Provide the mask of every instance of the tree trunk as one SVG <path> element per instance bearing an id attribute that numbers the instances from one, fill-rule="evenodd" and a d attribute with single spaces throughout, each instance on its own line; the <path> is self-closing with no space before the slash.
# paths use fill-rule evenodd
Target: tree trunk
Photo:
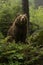
<path id="1" fill-rule="evenodd" d="M 26 14 L 27 14 L 28 21 L 27 24 L 27 36 L 29 32 L 29 31 L 28 27 L 29 29 L 29 4 L 28 0 L 22 0 L 22 5 L 23 13 Z"/>
<path id="2" fill-rule="evenodd" d="M 28 0 L 22 0 L 22 6 L 24 15 L 26 13 L 29 20 L 29 7 Z"/>

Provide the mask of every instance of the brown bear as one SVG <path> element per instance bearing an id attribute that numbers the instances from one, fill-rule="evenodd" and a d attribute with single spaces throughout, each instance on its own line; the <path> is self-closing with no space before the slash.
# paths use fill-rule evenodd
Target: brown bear
<path id="1" fill-rule="evenodd" d="M 19 42 L 25 42 L 26 41 L 27 33 L 27 25 L 28 19 L 26 15 L 27 14 L 22 14 L 18 16 L 17 17 L 10 28 L 9 29 L 7 35 L 8 36 L 10 36 L 8 41 L 10 41 L 10 42 L 14 39 L 16 43 Z"/>

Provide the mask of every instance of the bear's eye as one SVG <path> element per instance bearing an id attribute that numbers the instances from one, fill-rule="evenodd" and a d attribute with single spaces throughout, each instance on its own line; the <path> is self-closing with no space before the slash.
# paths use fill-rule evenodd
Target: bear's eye
<path id="1" fill-rule="evenodd" d="M 17 21 L 15 24 L 16 25 L 18 25 Z"/>
<path id="2" fill-rule="evenodd" d="M 16 22 L 15 25 L 18 26 L 19 26 L 19 22 Z"/>

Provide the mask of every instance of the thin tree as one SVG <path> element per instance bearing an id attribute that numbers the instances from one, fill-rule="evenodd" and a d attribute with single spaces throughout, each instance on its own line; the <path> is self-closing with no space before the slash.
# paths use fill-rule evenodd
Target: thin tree
<path id="1" fill-rule="evenodd" d="M 29 4 L 28 0 L 22 0 L 22 5 L 23 13 L 26 14 L 27 14 L 28 21 L 27 26 L 27 34 L 28 34 L 29 22 Z"/>
<path id="2" fill-rule="evenodd" d="M 22 6 L 24 15 L 26 13 L 29 20 L 29 7 L 28 0 L 22 0 Z"/>

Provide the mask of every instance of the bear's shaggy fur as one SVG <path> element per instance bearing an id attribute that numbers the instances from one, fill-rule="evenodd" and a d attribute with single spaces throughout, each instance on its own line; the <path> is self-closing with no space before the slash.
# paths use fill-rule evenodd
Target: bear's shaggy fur
<path id="1" fill-rule="evenodd" d="M 20 41 L 21 42 L 25 42 L 26 41 L 27 33 L 27 24 L 28 20 L 26 14 L 24 14 L 17 16 L 17 17 L 10 28 L 9 28 L 7 36 L 11 36 L 9 40 L 10 42 L 14 39 L 16 43 Z"/>

